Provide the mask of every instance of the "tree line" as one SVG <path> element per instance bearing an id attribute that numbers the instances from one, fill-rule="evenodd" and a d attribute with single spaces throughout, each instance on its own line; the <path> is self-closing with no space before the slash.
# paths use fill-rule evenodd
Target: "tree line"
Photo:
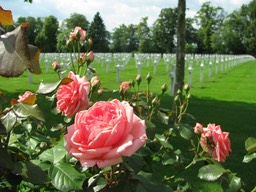
<path id="1" fill-rule="evenodd" d="M 153 53 L 169 53 L 176 52 L 177 8 L 163 8 L 158 17 L 152 26 L 148 26 L 148 17 L 143 17 L 138 24 L 133 24 L 127 25 L 123 24 L 117 27 L 111 32 L 107 31 L 104 21 L 99 12 L 95 14 L 93 19 L 90 23 L 84 14 L 72 13 L 71 16 L 60 23 L 56 17 L 52 15 L 44 18 L 24 17 L 19 17 L 15 23 L 14 27 L 23 22 L 29 22 L 30 26 L 27 30 L 29 43 L 40 47 L 41 52 L 67 52 L 68 48 L 65 43 L 69 36 L 69 32 L 76 26 L 80 26 L 87 31 L 87 36 L 92 39 L 93 43 L 92 50 L 95 52 L 130 52 Z M 186 53 L 192 53 L 211 54 L 215 53 L 222 54 L 248 54 L 256 56 L 256 0 L 252 0 L 250 3 L 242 5 L 239 9 L 235 10 L 231 13 L 227 14 L 222 7 L 214 6 L 209 2 L 203 3 L 200 9 L 193 18 L 186 18 L 186 30 L 185 39 L 186 43 L 185 50 Z M 5 29 L 8 31 L 12 30 L 12 26 Z"/>

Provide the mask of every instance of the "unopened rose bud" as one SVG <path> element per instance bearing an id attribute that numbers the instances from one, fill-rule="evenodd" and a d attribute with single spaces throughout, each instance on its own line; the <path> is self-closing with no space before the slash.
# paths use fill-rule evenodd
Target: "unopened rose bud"
<path id="1" fill-rule="evenodd" d="M 191 94 L 190 93 L 187 95 L 187 99 L 190 99 L 191 98 Z"/>
<path id="2" fill-rule="evenodd" d="M 54 61 L 52 64 L 52 68 L 56 71 L 61 68 L 60 63 L 58 61 Z"/>
<path id="3" fill-rule="evenodd" d="M 139 73 L 136 78 L 136 79 L 138 86 L 139 86 L 142 80 L 141 75 Z"/>
<path id="4" fill-rule="evenodd" d="M 190 88 L 188 84 L 185 84 L 184 87 L 184 91 L 185 89 L 186 93 L 188 92 Z"/>
<path id="5" fill-rule="evenodd" d="M 89 63 L 93 62 L 94 58 L 94 52 L 93 51 L 89 51 L 91 52 L 87 53 L 86 58 L 87 56 L 87 61 L 91 62 Z"/>
<path id="6" fill-rule="evenodd" d="M 121 83 L 120 87 L 120 91 L 119 92 L 121 96 L 123 96 L 127 94 L 127 92 L 128 94 L 130 90 L 130 86 L 129 82 L 125 81 Z"/>
<path id="7" fill-rule="evenodd" d="M 101 82 L 98 76 L 97 75 L 93 77 L 92 77 L 90 81 L 91 82 L 91 86 L 93 90 L 96 90 L 100 87 L 101 83 Z"/>
<path id="8" fill-rule="evenodd" d="M 148 85 L 152 79 L 152 77 L 149 72 L 146 77 L 147 82 L 148 80 Z"/>
<path id="9" fill-rule="evenodd" d="M 88 42 L 89 47 L 91 47 L 93 43 L 92 39 L 90 37 L 87 42 Z"/>
<path id="10" fill-rule="evenodd" d="M 177 95 L 181 95 L 181 93 L 182 93 L 180 89 L 177 90 Z"/>
<path id="11" fill-rule="evenodd" d="M 158 97 L 155 97 L 152 101 L 152 105 L 154 106 L 158 105 L 159 102 Z"/>
<path id="12" fill-rule="evenodd" d="M 162 96 L 167 90 L 167 84 L 163 84 L 161 87 L 162 92 Z"/>
<path id="13" fill-rule="evenodd" d="M 99 89 L 97 92 L 100 97 L 104 92 L 104 89 Z"/>
<path id="14" fill-rule="evenodd" d="M 176 95 L 174 99 L 175 102 L 177 103 L 179 100 L 179 95 Z"/>

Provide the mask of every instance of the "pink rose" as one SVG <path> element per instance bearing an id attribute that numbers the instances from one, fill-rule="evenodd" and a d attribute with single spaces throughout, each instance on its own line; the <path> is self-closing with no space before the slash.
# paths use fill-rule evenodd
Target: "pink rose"
<path id="1" fill-rule="evenodd" d="M 66 141 L 65 147 L 68 151 L 70 155 L 78 159 L 82 166 L 91 167 L 95 165 L 101 168 L 117 164 L 122 162 L 122 156 L 130 156 L 137 151 L 140 147 L 144 145 L 147 139 L 145 122 L 133 113 L 133 108 L 125 101 L 113 100 L 108 102 L 104 101 L 97 102 L 87 110 L 81 111 L 75 115 L 75 123 L 68 127 L 68 132 L 64 137 Z"/>
<path id="2" fill-rule="evenodd" d="M 65 85 L 61 85 L 58 90 L 56 94 L 57 98 L 57 109 L 62 112 L 62 114 L 68 117 L 71 117 L 77 112 L 88 108 L 90 103 L 88 97 L 88 96 L 90 89 L 90 84 L 88 80 L 87 80 L 85 76 L 81 78 L 80 79 L 79 75 L 75 75 L 72 71 L 70 71 L 68 77 L 69 78 L 73 80 L 73 81 Z"/>
<path id="3" fill-rule="evenodd" d="M 218 124 L 218 126 L 215 126 L 215 124 L 208 124 L 207 128 L 203 128 L 200 140 L 200 143 L 203 149 L 207 150 L 205 151 L 212 155 L 214 159 L 220 162 L 224 162 L 226 159 L 226 158 L 232 150 L 231 151 L 229 136 L 228 138 L 229 134 L 228 132 L 222 132 L 221 128 Z"/>
<path id="4" fill-rule="evenodd" d="M 29 91 L 27 91 L 22 95 L 20 95 L 18 100 L 17 101 L 17 102 L 22 103 L 28 104 L 29 105 L 34 105 L 36 101 L 37 97 L 36 99 L 36 94 L 33 93 Z"/>

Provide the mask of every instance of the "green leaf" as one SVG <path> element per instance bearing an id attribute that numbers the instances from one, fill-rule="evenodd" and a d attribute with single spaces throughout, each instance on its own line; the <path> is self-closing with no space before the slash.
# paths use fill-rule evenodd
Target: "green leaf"
<path id="1" fill-rule="evenodd" d="M 12 170 L 14 167 L 14 162 L 13 162 L 11 157 L 7 151 L 5 150 L 7 149 L 0 149 L 0 167 L 4 168 L 5 169 Z"/>
<path id="2" fill-rule="evenodd" d="M 163 124 L 168 125 L 169 120 L 169 116 L 167 114 L 160 111 L 157 111 L 157 115 L 160 120 Z"/>
<path id="3" fill-rule="evenodd" d="M 64 77 L 66 78 L 63 78 L 57 82 L 55 83 L 45 83 L 41 82 L 37 91 L 38 94 L 47 94 L 51 93 L 57 89 L 59 85 L 67 84 L 73 81 L 71 80 L 73 79 L 68 78 Z"/>
<path id="4" fill-rule="evenodd" d="M 252 137 L 249 137 L 245 142 L 245 147 L 249 154 L 250 153 L 256 152 L 256 139 Z"/>
<path id="5" fill-rule="evenodd" d="M 107 183 L 108 184 L 106 180 L 104 178 L 100 177 L 97 181 L 97 183 L 95 187 L 93 187 L 94 191 L 95 192 L 101 191 L 105 186 L 106 188 Z"/>
<path id="6" fill-rule="evenodd" d="M 252 160 L 256 158 L 256 153 L 251 153 L 253 154 L 245 155 L 243 161 L 244 163 L 248 163 Z"/>
<path id="7" fill-rule="evenodd" d="M 45 184 L 43 183 L 47 182 L 47 176 L 46 172 L 43 171 L 40 167 L 36 165 L 31 162 L 17 162 L 15 165 L 14 170 L 11 172 L 14 174 L 22 176 L 22 178 L 26 181 L 30 182 L 34 184 Z"/>
<path id="8" fill-rule="evenodd" d="M 23 118 L 32 117 L 41 121 L 45 122 L 45 120 L 44 116 L 42 112 L 39 108 L 37 104 L 35 105 L 28 105 L 23 103 L 19 103 L 14 105 L 13 106 L 12 108 L 14 113 L 19 117 Z"/>
<path id="9" fill-rule="evenodd" d="M 231 177 L 230 181 L 229 186 L 228 192 L 236 192 L 240 190 L 241 188 L 241 178 L 237 177 L 236 176 L 232 174 Z"/>
<path id="10" fill-rule="evenodd" d="M 161 144 L 162 146 L 166 148 L 173 149 L 173 147 L 168 141 L 168 139 L 167 141 L 164 135 L 156 134 L 155 136 Z"/>
<path id="11" fill-rule="evenodd" d="M 48 161 L 54 164 L 58 163 L 60 161 L 64 158 L 67 153 L 66 149 L 64 148 L 64 144 L 62 140 L 61 142 L 57 144 L 57 145 L 52 148 L 45 151 L 39 155 L 39 159 L 41 159 L 43 161 Z"/>
<path id="12" fill-rule="evenodd" d="M 224 174 L 227 171 L 224 168 L 219 165 L 214 164 L 210 164 L 200 168 L 199 170 L 198 177 L 201 179 L 209 181 L 213 181 L 217 180 L 220 176 Z"/>
<path id="13" fill-rule="evenodd" d="M 178 129 L 182 138 L 189 140 L 191 140 L 194 136 L 194 132 L 192 131 L 192 127 L 189 125 L 185 124 L 181 124 Z"/>
<path id="14" fill-rule="evenodd" d="M 164 153 L 163 156 L 163 162 L 162 160 L 163 165 L 173 165 L 177 162 L 176 158 L 177 160 L 176 156 L 173 156 L 169 153 Z"/>
<path id="15" fill-rule="evenodd" d="M 51 166 L 48 172 L 49 177 L 51 180 L 51 182 L 58 190 L 63 191 L 82 190 L 83 183 L 86 178 L 86 176 L 85 175 L 80 173 L 73 167 L 69 164 L 62 162 L 60 162 Z"/>
<path id="16" fill-rule="evenodd" d="M 2 126 L 0 123 L 0 133 L 6 134 L 10 132 L 15 125 L 16 123 L 16 115 L 11 111 L 10 110 L 7 114 L 0 119 L 2 124 Z"/>

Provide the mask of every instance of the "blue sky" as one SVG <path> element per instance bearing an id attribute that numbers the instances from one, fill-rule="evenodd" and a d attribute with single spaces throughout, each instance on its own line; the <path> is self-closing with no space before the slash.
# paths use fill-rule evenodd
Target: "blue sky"
<path id="1" fill-rule="evenodd" d="M 69 18 L 72 13 L 79 13 L 85 15 L 87 19 L 91 22 L 96 12 L 100 12 L 101 17 L 102 17 L 107 28 L 111 32 L 114 28 L 124 24 L 128 25 L 131 24 L 138 24 L 143 17 L 148 17 L 148 24 L 150 27 L 157 18 L 162 8 L 172 8 L 177 7 L 178 0 L 33 0 L 32 4 L 23 2 L 25 0 L 0 0 L 0 5 L 3 9 L 12 11 L 14 20 L 21 16 L 25 17 L 30 16 L 35 17 L 45 17 L 52 15 L 56 17 L 61 23 L 64 19 Z M 248 4 L 251 0 L 211 0 L 211 4 L 215 6 L 221 6 L 228 13 L 240 8 L 242 4 Z M 200 8 L 202 4 L 208 0 L 187 0 L 187 17 L 193 17 Z"/>

